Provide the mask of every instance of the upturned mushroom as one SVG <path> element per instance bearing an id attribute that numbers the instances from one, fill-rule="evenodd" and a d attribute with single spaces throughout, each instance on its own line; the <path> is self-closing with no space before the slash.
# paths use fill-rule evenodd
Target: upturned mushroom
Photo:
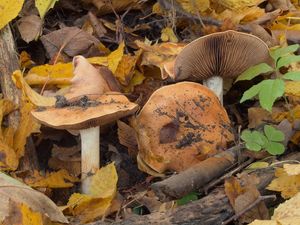
<path id="1" fill-rule="evenodd" d="M 168 170 L 177 172 L 182 171 L 195 164 L 223 150 L 228 142 L 233 140 L 229 118 L 225 110 L 214 93 L 206 87 L 200 84 L 192 82 L 182 82 L 162 87 L 154 92 L 137 116 L 132 120 L 131 124 L 135 131 L 139 150 L 138 157 L 139 168 L 144 171 L 153 175 L 161 174 Z"/>
<path id="2" fill-rule="evenodd" d="M 88 193 L 90 184 L 90 180 L 88 175 L 93 173 L 100 167 L 100 126 L 110 123 L 135 112 L 138 106 L 134 103 L 132 103 L 124 96 L 120 93 L 116 92 L 111 92 L 108 84 L 104 78 L 100 75 L 98 70 L 91 65 L 83 56 L 76 56 L 73 61 L 74 71 L 74 77 L 69 91 L 64 97 L 60 96 L 55 106 L 39 109 L 32 112 L 33 117 L 43 124 L 58 129 L 62 129 L 79 130 L 81 139 L 81 153 L 82 175 L 82 193 Z M 107 70 L 103 69 L 99 71 L 105 72 Z"/>
<path id="3" fill-rule="evenodd" d="M 257 37 L 250 34 L 230 30 L 223 32 L 215 33 L 198 38 L 190 43 L 180 52 L 176 58 L 174 66 L 174 73 L 170 73 L 176 81 L 192 78 L 193 80 L 202 81 L 204 85 L 213 90 L 223 104 L 223 78 L 235 78 L 251 66 L 264 62 L 271 65 L 272 61 L 266 43 Z"/>

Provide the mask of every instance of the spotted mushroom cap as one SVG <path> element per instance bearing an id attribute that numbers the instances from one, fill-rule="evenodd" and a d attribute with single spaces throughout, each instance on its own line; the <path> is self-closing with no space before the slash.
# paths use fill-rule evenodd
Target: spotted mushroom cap
<path id="1" fill-rule="evenodd" d="M 253 35 L 245 33 L 230 30 L 223 32 L 215 33 L 198 38 L 186 46 L 178 55 L 175 62 L 174 75 L 174 80 L 183 80 L 189 78 L 193 78 L 199 80 L 203 80 L 215 76 L 220 76 L 224 78 L 235 78 L 251 66 L 264 62 L 268 64 L 272 65 L 272 60 L 269 54 L 268 47 L 264 41 Z"/>
<path id="2" fill-rule="evenodd" d="M 132 127 L 136 130 L 139 152 L 138 158 L 143 161 L 143 165 L 139 167 L 143 169 L 145 164 L 158 173 L 162 173 L 167 170 L 182 171 L 194 164 L 207 158 L 208 157 L 217 153 L 226 147 L 227 142 L 233 140 L 229 119 L 225 110 L 213 92 L 201 84 L 190 82 L 181 82 L 176 84 L 165 86 L 155 91 L 139 113 L 132 122 Z"/>
<path id="3" fill-rule="evenodd" d="M 134 113 L 138 109 L 138 105 L 129 101 L 124 95 L 115 92 L 98 96 L 94 98 L 85 96 L 79 98 L 75 101 L 69 102 L 68 105 L 60 107 L 52 107 L 44 108 L 37 110 L 31 112 L 33 117 L 39 121 L 42 124 L 58 129 L 66 129 L 75 130 L 86 129 L 91 127 L 100 126 L 107 124 Z"/>

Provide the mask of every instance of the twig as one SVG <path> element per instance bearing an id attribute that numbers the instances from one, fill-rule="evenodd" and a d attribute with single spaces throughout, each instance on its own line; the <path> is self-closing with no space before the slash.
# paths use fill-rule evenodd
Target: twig
<path id="1" fill-rule="evenodd" d="M 250 210 L 262 201 L 270 199 L 274 200 L 272 201 L 276 200 L 276 195 L 268 195 L 266 196 L 260 196 L 252 203 L 247 207 L 245 208 L 240 212 L 236 214 L 227 220 L 222 223 L 222 225 L 226 225 L 233 221 L 237 220 L 237 219 L 243 215 L 248 211 Z"/>

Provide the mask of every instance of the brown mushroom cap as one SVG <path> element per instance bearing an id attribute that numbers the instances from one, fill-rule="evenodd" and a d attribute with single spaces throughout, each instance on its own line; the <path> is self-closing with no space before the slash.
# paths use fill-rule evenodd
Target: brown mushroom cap
<path id="1" fill-rule="evenodd" d="M 178 55 L 175 62 L 175 80 L 181 80 L 194 77 L 199 80 L 203 80 L 215 76 L 220 76 L 224 78 L 235 78 L 251 66 L 264 62 L 271 65 L 272 61 L 269 52 L 268 47 L 264 41 L 253 35 L 245 33 L 230 30 L 223 32 L 215 33 L 198 38 L 186 46 Z"/>
<path id="2" fill-rule="evenodd" d="M 132 125 L 136 132 L 139 150 L 139 157 L 146 164 L 154 170 L 160 173 L 169 170 L 182 171 L 194 164 L 205 159 L 211 155 L 215 154 L 225 147 L 227 142 L 233 140 L 233 136 L 230 130 L 230 122 L 226 112 L 213 92 L 201 84 L 190 82 L 181 82 L 176 84 L 162 87 L 154 92 L 148 101 L 140 112 L 132 122 Z"/>
<path id="3" fill-rule="evenodd" d="M 119 93 L 109 93 L 90 99 L 85 103 L 88 106 L 76 105 L 71 102 L 70 106 L 59 108 L 54 107 L 50 107 L 43 109 L 31 112 L 34 118 L 35 118 L 41 123 L 48 126 L 58 129 L 68 129 L 75 130 L 86 129 L 92 127 L 99 126 L 115 121 L 120 118 L 124 117 L 133 113 L 138 109 L 138 105 L 130 102 L 127 98 Z"/>

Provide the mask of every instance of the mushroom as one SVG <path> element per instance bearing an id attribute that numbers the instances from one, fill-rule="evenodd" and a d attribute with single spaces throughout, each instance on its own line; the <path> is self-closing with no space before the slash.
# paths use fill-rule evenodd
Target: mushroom
<path id="1" fill-rule="evenodd" d="M 229 118 L 225 110 L 214 93 L 206 87 L 200 84 L 192 82 L 178 82 L 180 83 L 162 87 L 154 92 L 136 117 L 132 119 L 131 124 L 135 131 L 139 150 L 137 159 L 140 169 L 153 175 L 161 174 L 168 170 L 177 171 L 182 171 L 202 160 L 217 153 L 226 147 L 226 143 L 233 140 Z"/>
<path id="2" fill-rule="evenodd" d="M 100 142 L 99 138 L 100 132 L 100 126 L 110 123 L 135 112 L 138 106 L 134 103 L 132 103 L 124 96 L 120 93 L 116 92 L 110 92 L 109 86 L 105 80 L 93 66 L 82 56 L 76 56 L 73 61 L 74 69 L 74 76 L 70 90 L 64 97 L 60 97 L 55 106 L 45 108 L 41 108 L 31 112 L 34 118 L 44 125 L 59 129 L 79 130 L 81 139 L 82 189 L 82 193 L 88 193 L 90 185 L 90 180 L 88 175 L 100 167 Z"/>
<path id="3" fill-rule="evenodd" d="M 221 103 L 223 104 L 223 78 L 235 78 L 251 66 L 264 62 L 272 65 L 272 60 L 269 54 L 268 47 L 264 41 L 253 35 L 245 33 L 230 30 L 223 32 L 215 33 L 201 37 L 188 44 L 178 55 L 175 60 L 173 78 L 176 80 L 183 80 L 188 78 L 192 78 L 195 80 L 203 80 L 203 84 L 212 90 L 218 97 Z M 173 76 L 171 72 L 169 76 Z"/>

